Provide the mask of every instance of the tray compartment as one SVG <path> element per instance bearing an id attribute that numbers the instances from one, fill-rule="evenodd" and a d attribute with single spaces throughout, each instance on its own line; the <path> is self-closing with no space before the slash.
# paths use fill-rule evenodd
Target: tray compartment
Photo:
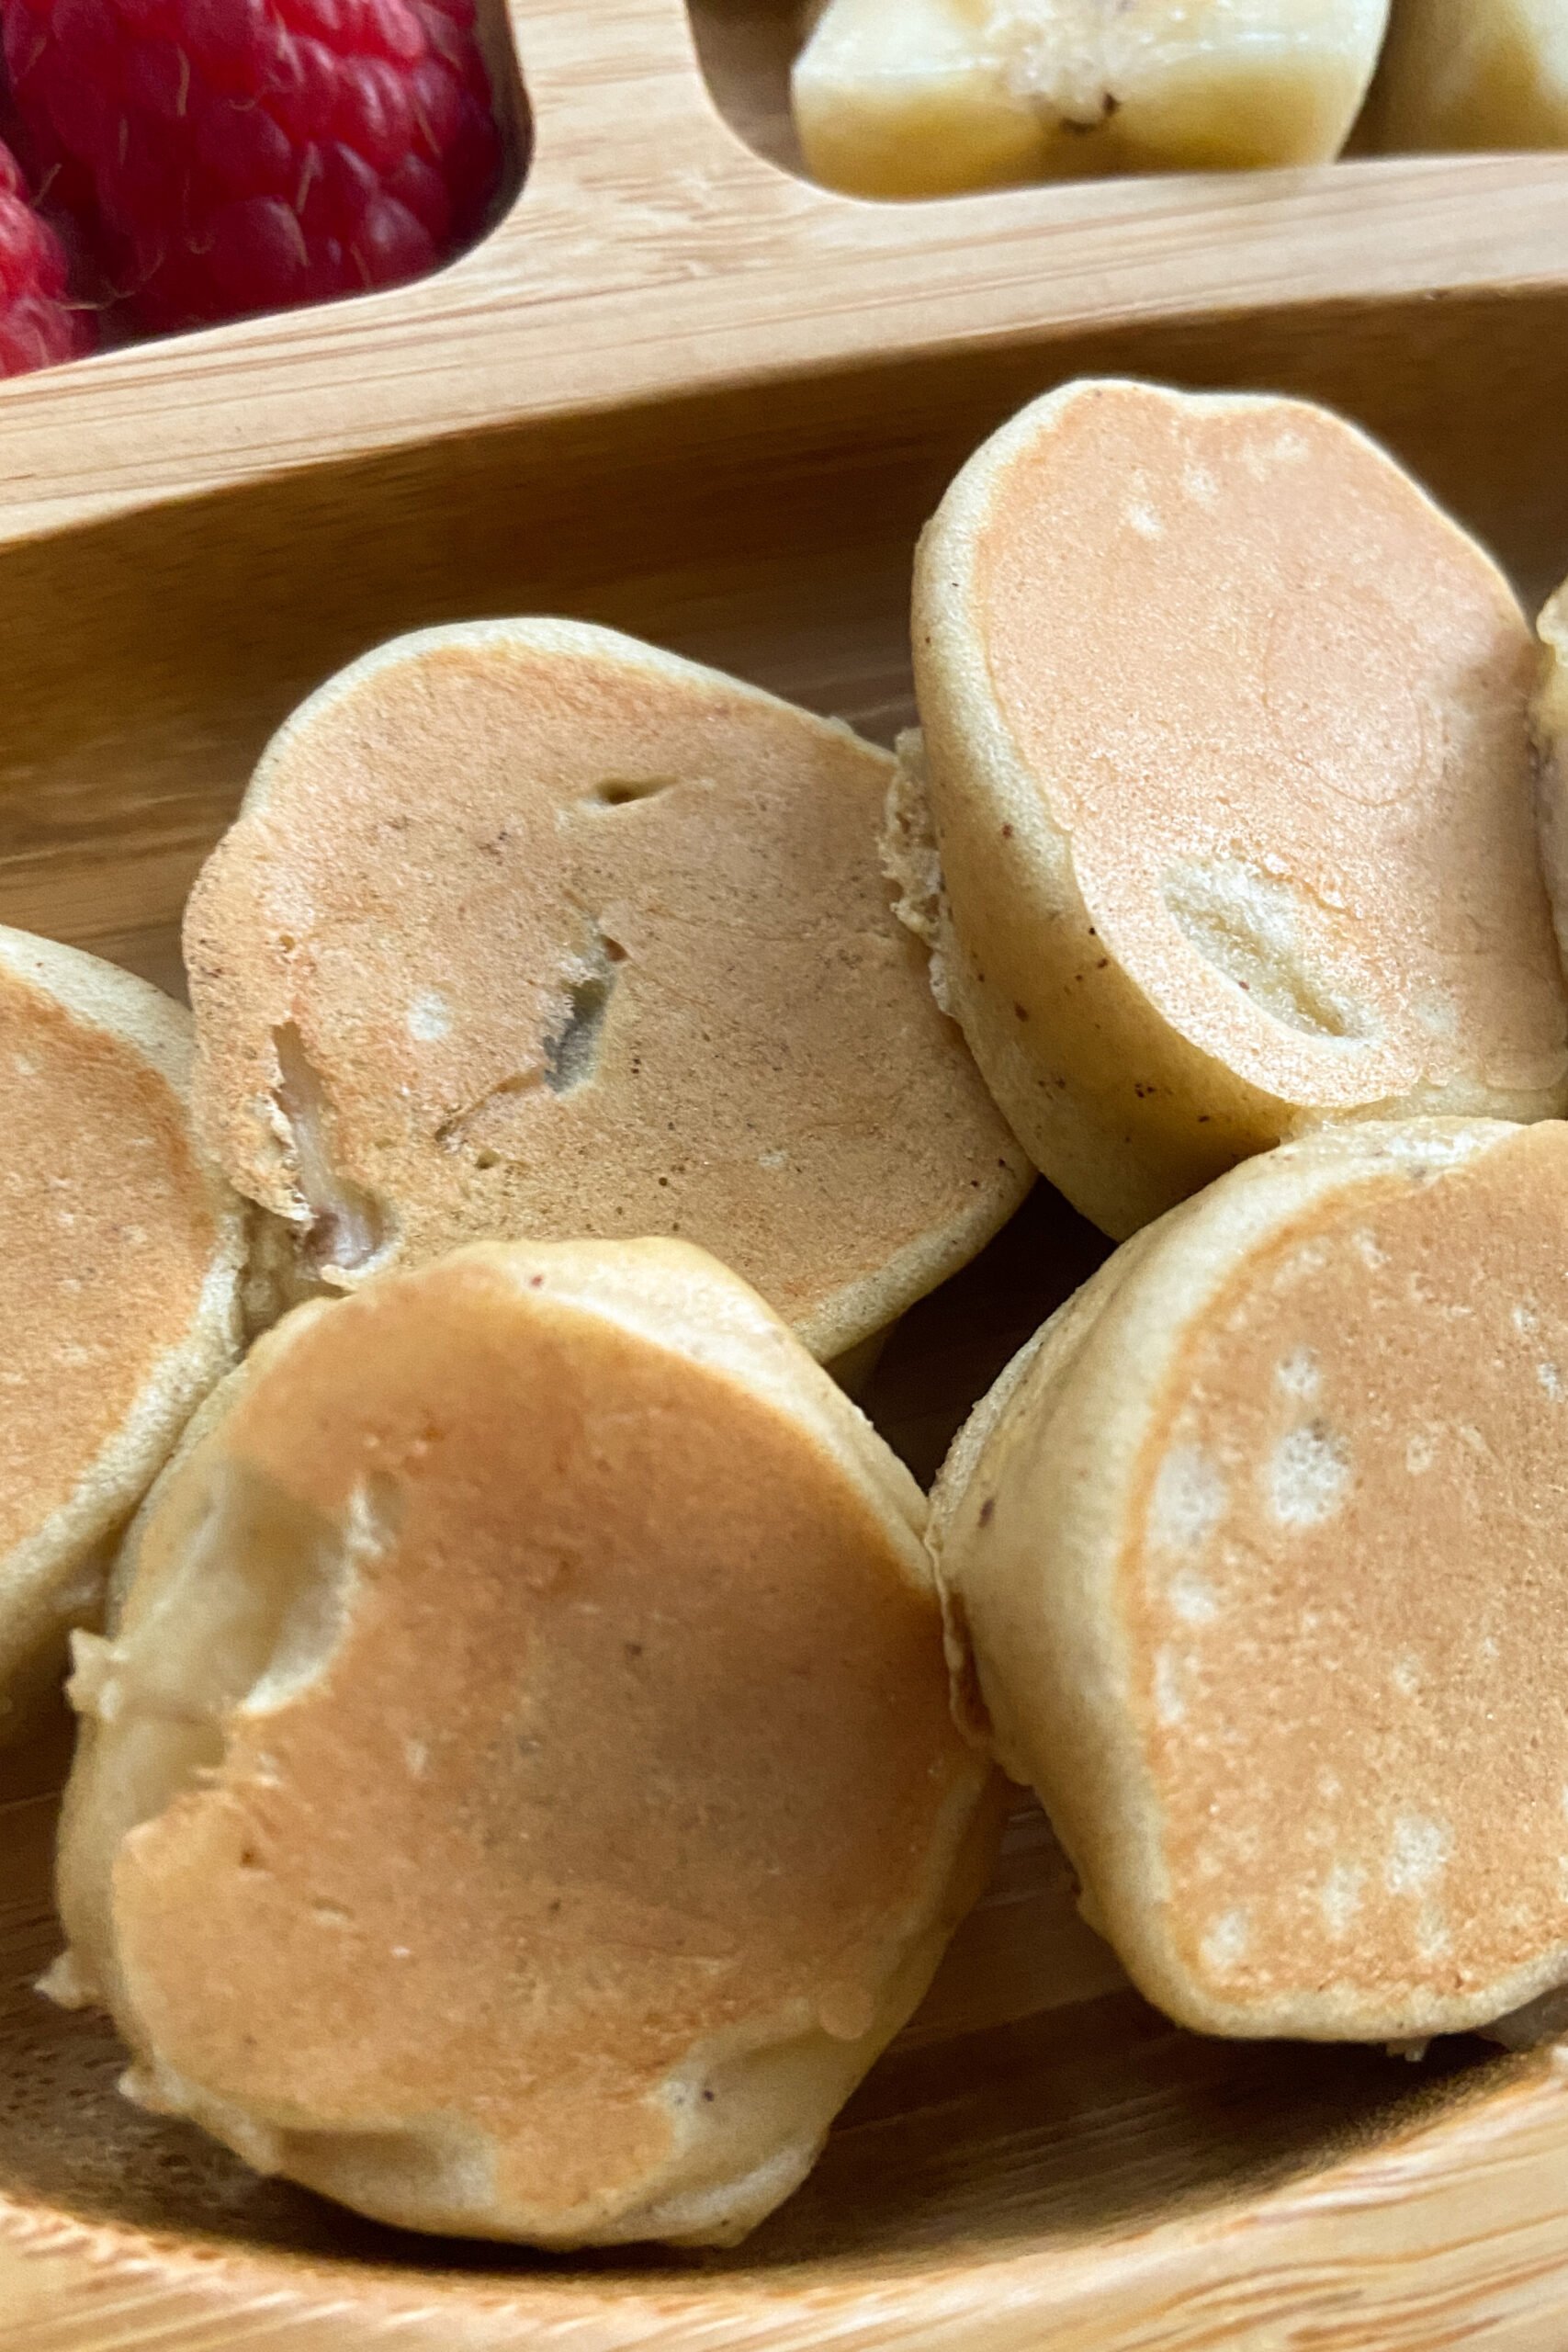
<path id="1" fill-rule="evenodd" d="M 739 2254 L 695 2266 L 671 2257 L 567 2262 L 398 2238 L 248 2175 L 193 2135 L 144 2119 L 112 2095 L 117 2052 L 101 2025 L 52 2013 L 26 1988 L 49 1952 L 47 1753 L 10 1762 L 0 1927 L 9 1991 L 0 2010 L 0 2308 L 8 2352 L 105 2352 L 109 2342 L 342 2352 L 390 2340 L 422 2352 L 524 2345 L 559 2326 L 579 2352 L 646 2344 L 869 2346 L 893 2335 L 922 2346 L 1012 2348 L 1269 2346 L 1300 2326 L 1325 2350 L 1418 2342 L 1462 2319 L 1479 2343 L 1539 2345 L 1568 2306 L 1568 2101 L 1551 2059 L 1506 2060 L 1458 2041 L 1419 2070 L 1371 2052 L 1218 2044 L 1180 2034 L 1143 2007 L 1073 1913 L 1065 1869 L 1036 1813 L 1021 1805 L 992 1896 L 964 1928 L 923 2012 L 852 2104 L 813 2184 Z M 1128 371 L 1190 384 L 1272 386 L 1334 401 L 1382 435 L 1497 551 L 1533 600 L 1568 569 L 1568 287 L 1514 294 L 1289 304 L 1064 332 L 1055 323 L 786 367 L 540 418 L 504 409 L 489 423 L 275 469 L 178 500 L 109 497 L 95 519 L 0 544 L 0 919 L 73 938 L 176 986 L 178 908 L 270 728 L 323 674 L 388 633 L 446 618 L 532 609 L 578 614 L 642 633 L 890 736 L 910 716 L 906 603 L 913 537 L 968 449 L 1021 401 L 1079 371 Z M 980 1263 L 909 1317 L 891 1344 L 869 1401 L 923 1472 L 1011 1346 L 1094 1264 L 1105 1246 L 1043 1188 Z"/>

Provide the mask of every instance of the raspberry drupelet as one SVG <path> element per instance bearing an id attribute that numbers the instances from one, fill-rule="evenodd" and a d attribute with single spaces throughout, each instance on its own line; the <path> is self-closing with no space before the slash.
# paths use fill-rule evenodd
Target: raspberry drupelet
<path id="1" fill-rule="evenodd" d="M 78 356 L 91 347 L 92 333 L 88 316 L 67 300 L 67 263 L 58 238 L 31 207 L 19 165 L 8 148 L 0 142 L 0 377 L 18 374 Z"/>

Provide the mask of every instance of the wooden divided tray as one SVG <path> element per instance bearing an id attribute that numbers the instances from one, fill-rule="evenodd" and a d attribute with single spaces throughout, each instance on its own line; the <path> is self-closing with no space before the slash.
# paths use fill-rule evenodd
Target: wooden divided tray
<path id="1" fill-rule="evenodd" d="M 790 171 L 783 107 L 784 11 L 757 4 L 660 0 L 512 0 L 537 146 L 523 194 L 482 247 L 420 287 L 115 354 L 0 388 L 0 919 L 83 943 L 178 988 L 178 909 L 267 731 L 312 682 L 387 633 L 452 617 L 544 609 L 593 616 L 739 672 L 887 739 L 910 715 L 906 599 L 912 537 L 966 451 L 1025 398 L 1085 369 L 1290 390 L 1337 404 L 1387 440 L 1539 595 L 1568 568 L 1568 156 L 1350 162 L 1317 173 L 1084 185 L 894 208 L 828 196 Z M 556 2258 L 400 2236 L 249 2174 L 213 2145 L 118 2099 L 113 2037 L 28 1989 L 56 1945 L 48 1896 L 51 1798 L 65 1751 L 61 1736 L 5 1760 L 0 1786 L 0 2345 L 6 2352 L 458 2352 L 920 2346 L 934 2352 L 1286 2352 L 1482 2346 L 1553 2352 L 1568 2340 L 1568 2075 L 1552 2051 L 1517 2059 L 1458 2039 L 1413 2066 L 1378 2052 L 1211 2042 L 1177 2031 L 1140 2002 L 1074 1912 L 1066 1872 L 1038 1812 L 1021 1803 L 992 1892 L 961 1933 L 925 2007 L 852 2103 L 809 2186 L 735 2255 Z M 987 1254 L 894 1334 L 866 1402 L 924 1476 L 969 1400 L 1106 1246 L 1043 1188 Z"/>

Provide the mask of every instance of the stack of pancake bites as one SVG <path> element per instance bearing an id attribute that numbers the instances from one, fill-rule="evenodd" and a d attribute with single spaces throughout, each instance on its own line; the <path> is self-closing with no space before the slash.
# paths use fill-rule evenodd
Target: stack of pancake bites
<path id="1" fill-rule="evenodd" d="M 6 1331 L 0 1692 L 8 1740 L 37 1732 L 67 1671 L 80 1736 L 61 1826 L 54 2000 L 107 2008 L 129 2049 L 128 2096 L 198 2124 L 247 2161 L 395 2224 L 540 2245 L 733 2245 L 802 2182 L 843 2101 L 914 2009 L 992 1865 L 1010 1779 L 1036 1790 L 1077 1873 L 1084 1912 L 1151 2002 L 1202 2033 L 1411 2043 L 1481 2027 L 1518 2042 L 1553 2029 L 1568 1969 L 1568 1003 L 1552 911 L 1568 930 L 1568 598 L 1530 628 L 1494 562 L 1359 430 L 1303 402 L 1091 380 L 1037 400 L 964 466 L 919 544 L 911 629 L 920 726 L 893 754 L 752 686 L 584 622 L 531 617 L 433 628 L 374 650 L 321 688 L 276 735 L 186 911 L 191 1017 L 141 980 L 52 942 L 0 933 Z M 928 1498 L 850 1396 L 879 1335 L 1006 1223 L 1039 1170 L 1121 1246 L 979 1401 Z"/>

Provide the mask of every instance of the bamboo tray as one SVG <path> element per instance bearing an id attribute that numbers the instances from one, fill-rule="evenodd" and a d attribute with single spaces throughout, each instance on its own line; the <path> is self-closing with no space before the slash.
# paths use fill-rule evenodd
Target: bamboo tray
<path id="1" fill-rule="evenodd" d="M 0 388 L 0 919 L 79 941 L 176 987 L 178 907 L 269 729 L 313 681 L 384 634 L 443 618 L 534 609 L 588 615 L 728 667 L 886 737 L 909 716 L 906 598 L 911 538 L 962 456 L 1022 399 L 1085 368 L 1292 390 L 1338 404 L 1387 439 L 1497 550 L 1531 597 L 1568 569 L 1568 157 L 1350 163 L 1316 174 L 1052 187 L 931 205 L 873 207 L 826 195 L 783 169 L 776 11 L 694 0 L 707 82 L 682 0 L 512 0 L 538 143 L 523 198 L 482 248 L 422 287 L 130 351 Z M 220 2151 L 118 2100 L 113 2039 L 28 1990 L 51 1950 L 48 1835 L 64 1736 L 5 1761 L 0 1798 L 0 2344 L 6 2352 L 463 2352 L 919 2346 L 932 2352 L 1284 2352 L 1480 2345 L 1552 2352 L 1568 2340 L 1568 2078 L 1554 2053 L 1508 2059 L 1457 2040 L 1415 2068 L 1373 2052 L 1201 2041 L 1146 2010 L 1073 1911 L 1066 1871 L 1037 1812 L 1021 1804 L 992 1894 L 963 1930 L 924 2009 L 849 2109 L 812 2183 L 736 2256 L 567 2261 L 401 2238 L 246 2173 Z M 972 1396 L 1106 1246 L 1043 1188 L 988 1254 L 895 1334 L 867 1402 L 923 1474 Z"/>

